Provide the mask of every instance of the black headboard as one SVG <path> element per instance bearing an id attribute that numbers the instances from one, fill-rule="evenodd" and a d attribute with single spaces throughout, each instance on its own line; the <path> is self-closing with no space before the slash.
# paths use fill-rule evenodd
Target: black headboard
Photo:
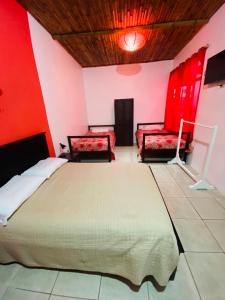
<path id="1" fill-rule="evenodd" d="M 49 154 L 48 148 L 46 140 L 45 133 L 41 133 L 36 135 L 25 138 L 8 144 L 0 146 L 0 186 L 4 185 L 11 177 L 15 175 L 20 174 L 30 167 L 37 163 L 39 160 L 47 158 Z"/>

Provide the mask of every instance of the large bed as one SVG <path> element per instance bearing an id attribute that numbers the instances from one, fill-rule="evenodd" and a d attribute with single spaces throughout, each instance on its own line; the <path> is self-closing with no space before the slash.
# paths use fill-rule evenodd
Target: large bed
<path id="1" fill-rule="evenodd" d="M 38 189 L 14 214 L 9 220 L 7 226 L 0 226 L 0 263 L 19 262 L 28 266 L 67 269 L 114 274 L 124 277 L 139 286 L 146 276 L 152 275 L 161 286 L 165 286 L 176 268 L 179 257 L 177 242 L 170 219 L 154 179 L 147 165 L 122 163 L 106 164 L 66 163 L 41 185 Z M 0 182 L 4 182 L 2 172 Z"/>

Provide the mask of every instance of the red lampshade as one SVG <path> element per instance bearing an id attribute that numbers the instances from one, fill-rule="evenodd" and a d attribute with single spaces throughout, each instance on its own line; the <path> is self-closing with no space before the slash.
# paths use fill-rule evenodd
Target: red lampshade
<path id="1" fill-rule="evenodd" d="M 146 41 L 145 36 L 141 33 L 136 31 L 133 31 L 125 33 L 120 37 L 119 41 L 119 45 L 121 49 L 128 51 L 135 51 L 141 49 L 144 45 Z"/>

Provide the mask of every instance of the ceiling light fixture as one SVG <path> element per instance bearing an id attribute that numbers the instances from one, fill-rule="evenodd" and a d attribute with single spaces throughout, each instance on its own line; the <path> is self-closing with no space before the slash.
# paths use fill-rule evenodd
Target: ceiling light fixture
<path id="1" fill-rule="evenodd" d="M 132 52 L 140 49 L 144 46 L 146 41 L 145 36 L 141 33 L 136 31 L 132 31 L 121 35 L 120 39 L 119 40 L 119 45 L 121 49 Z"/>

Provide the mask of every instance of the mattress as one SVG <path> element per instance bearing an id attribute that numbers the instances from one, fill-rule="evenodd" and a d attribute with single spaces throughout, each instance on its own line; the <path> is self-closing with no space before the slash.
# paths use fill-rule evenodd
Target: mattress
<path id="1" fill-rule="evenodd" d="M 68 163 L 59 169 L 47 180 L 37 190 L 15 213 L 10 219 L 6 227 L 0 227 L 0 263 L 19 262 L 29 266 L 63 269 L 70 269 L 115 274 L 126 278 L 136 285 L 140 285 L 145 276 L 152 274 L 160 285 L 165 286 L 178 263 L 179 256 L 176 240 L 168 214 L 151 172 L 146 165 L 123 163 L 80 164 Z"/>

